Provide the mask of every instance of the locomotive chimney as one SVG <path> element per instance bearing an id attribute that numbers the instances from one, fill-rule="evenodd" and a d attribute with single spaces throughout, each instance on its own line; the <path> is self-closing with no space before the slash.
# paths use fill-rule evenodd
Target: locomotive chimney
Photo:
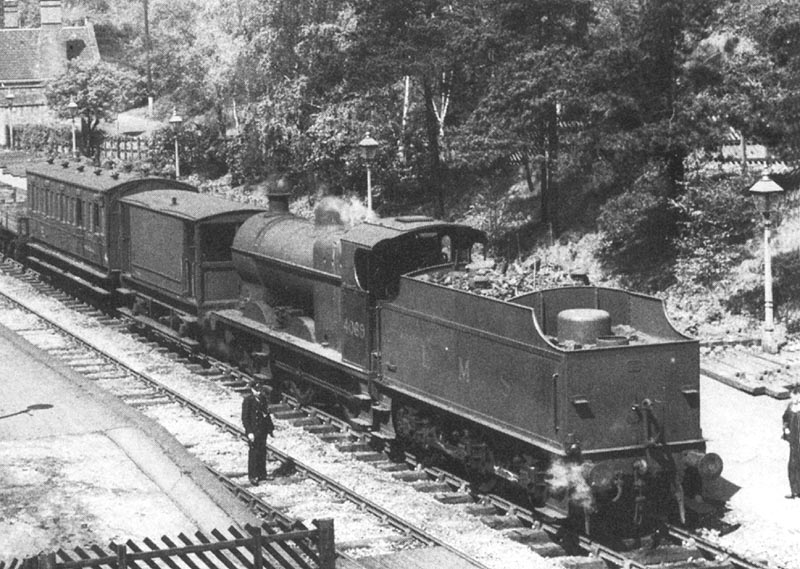
<path id="1" fill-rule="evenodd" d="M 289 201 L 291 194 L 291 186 L 289 182 L 284 176 L 276 180 L 271 180 L 266 183 L 266 192 L 268 200 L 268 210 L 273 213 L 289 213 Z"/>

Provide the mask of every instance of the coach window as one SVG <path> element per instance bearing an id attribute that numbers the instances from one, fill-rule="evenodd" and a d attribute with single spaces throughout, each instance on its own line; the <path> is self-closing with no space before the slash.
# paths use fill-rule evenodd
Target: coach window
<path id="1" fill-rule="evenodd" d="M 209 262 L 223 262 L 231 260 L 231 247 L 239 224 L 235 223 L 218 223 L 220 224 L 207 225 L 201 226 L 201 249 L 203 256 L 203 260 Z"/>
<path id="2" fill-rule="evenodd" d="M 97 233 L 103 233 L 103 228 L 101 224 L 101 211 L 100 204 L 96 203 L 92 203 L 92 223 L 93 231 Z"/>

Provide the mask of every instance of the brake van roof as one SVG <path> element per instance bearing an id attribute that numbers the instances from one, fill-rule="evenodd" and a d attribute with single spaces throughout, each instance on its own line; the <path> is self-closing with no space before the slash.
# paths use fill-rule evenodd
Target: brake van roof
<path id="1" fill-rule="evenodd" d="M 119 202 L 154 211 L 173 217 L 196 221 L 204 220 L 222 215 L 234 213 L 242 213 L 253 214 L 265 211 L 264 208 L 255 207 L 249 204 L 245 204 L 202 193 L 195 193 L 179 190 L 168 189 L 164 190 L 155 190 L 138 193 L 121 199 Z"/>

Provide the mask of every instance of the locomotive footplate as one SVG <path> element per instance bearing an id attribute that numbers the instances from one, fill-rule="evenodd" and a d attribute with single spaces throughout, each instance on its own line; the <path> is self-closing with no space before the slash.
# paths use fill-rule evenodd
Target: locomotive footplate
<path id="1" fill-rule="evenodd" d="M 329 365 L 335 369 L 363 381 L 367 381 L 370 376 L 366 370 L 341 361 L 341 354 L 335 350 L 315 343 L 304 340 L 290 334 L 275 330 L 263 324 L 242 316 L 240 312 L 234 309 L 216 310 L 209 314 L 212 324 L 217 321 L 248 334 L 252 334 L 276 345 L 293 350 L 301 355 Z"/>

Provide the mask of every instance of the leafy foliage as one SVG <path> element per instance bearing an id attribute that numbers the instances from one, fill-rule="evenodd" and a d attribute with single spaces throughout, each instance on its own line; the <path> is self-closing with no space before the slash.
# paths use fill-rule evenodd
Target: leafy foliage
<path id="1" fill-rule="evenodd" d="M 335 193 L 365 196 L 367 167 L 356 145 L 368 131 L 382 146 L 370 166 L 378 210 L 383 213 L 416 212 L 483 222 L 498 249 L 515 255 L 538 236 L 598 225 L 604 232 L 604 261 L 640 286 L 653 287 L 678 280 L 700 287 L 720 278 L 742 252 L 742 239 L 752 231 L 750 215 L 736 191 L 749 185 L 746 176 L 705 179 L 686 170 L 687 157 L 700 150 L 713 158 L 732 127 L 748 144 L 765 143 L 778 155 L 791 156 L 800 146 L 796 119 L 800 102 L 800 44 L 794 38 L 800 26 L 800 8 L 781 0 L 752 2 L 672 0 L 463 0 L 456 3 L 439 0 L 236 0 L 150 0 L 150 43 L 143 33 L 140 0 L 75 0 L 71 6 L 107 29 L 115 44 L 115 56 L 136 74 L 116 92 L 98 78 L 111 73 L 99 69 L 90 75 L 104 95 L 78 102 L 82 108 L 119 108 L 143 101 L 148 73 L 152 76 L 152 91 L 164 110 L 176 105 L 188 122 L 180 136 L 183 169 L 216 175 L 229 168 L 233 184 L 257 182 L 277 173 L 290 176 L 299 194 Z M 148 168 L 171 168 L 174 136 L 167 130 L 155 134 L 158 153 Z M 64 109 L 70 90 L 62 84 L 52 108 Z M 509 188 L 525 188 L 525 199 L 509 199 Z M 102 112 L 87 111 L 85 120 L 93 122 Z"/>
<path id="2" fill-rule="evenodd" d="M 684 282 L 707 285 L 720 279 L 747 254 L 742 246 L 753 236 L 756 229 L 754 222 L 753 207 L 742 189 L 741 180 L 737 177 L 726 176 L 719 178 L 694 178 L 689 182 L 687 190 L 674 202 L 680 217 L 680 233 L 676 241 L 677 259 L 675 272 L 678 279 Z"/>
<path id="3" fill-rule="evenodd" d="M 600 256 L 609 267 L 627 275 L 634 284 L 647 288 L 663 288 L 671 279 L 670 266 L 674 259 L 675 253 L 671 230 L 676 211 L 669 200 L 666 180 L 655 170 L 634 183 L 630 190 L 608 201 L 601 209 L 598 224 L 604 235 L 603 243 L 599 252 Z"/>
<path id="4" fill-rule="evenodd" d="M 117 66 L 100 61 L 96 62 L 79 57 L 69 62 L 65 73 L 48 84 L 45 93 L 48 104 L 60 117 L 71 118 L 68 104 L 73 97 L 77 105 L 76 115 L 81 122 L 81 142 L 80 146 L 87 155 L 91 153 L 99 134 L 97 128 L 101 121 L 108 121 L 118 112 L 130 107 L 136 100 L 141 100 L 142 90 L 142 83 L 133 73 Z"/>
<path id="5" fill-rule="evenodd" d="M 21 127 L 16 127 L 14 134 L 16 144 L 25 149 L 37 152 L 48 153 L 52 152 L 54 148 L 67 147 L 71 144 L 71 129 L 67 127 L 54 127 L 47 125 L 28 124 Z"/>

